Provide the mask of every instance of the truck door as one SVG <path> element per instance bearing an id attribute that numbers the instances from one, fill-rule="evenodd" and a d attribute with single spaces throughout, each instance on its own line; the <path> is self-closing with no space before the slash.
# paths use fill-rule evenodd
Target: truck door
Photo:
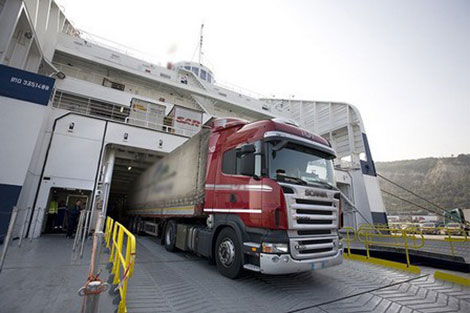
<path id="1" fill-rule="evenodd" d="M 214 212 L 234 214 L 238 214 L 247 226 L 260 227 L 261 216 L 262 184 L 251 176 L 242 175 L 240 172 L 240 161 L 241 157 L 239 149 L 232 148 L 223 151 L 221 164 L 220 165 L 220 170 L 216 176 L 215 191 Z"/>

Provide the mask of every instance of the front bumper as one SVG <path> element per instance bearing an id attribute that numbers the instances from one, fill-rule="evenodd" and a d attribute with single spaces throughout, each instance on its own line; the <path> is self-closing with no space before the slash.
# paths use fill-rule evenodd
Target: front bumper
<path id="1" fill-rule="evenodd" d="M 343 249 L 339 249 L 336 255 L 316 259 L 298 260 L 293 259 L 289 254 L 272 254 L 260 253 L 260 272 L 266 274 L 286 274 L 302 272 L 325 268 L 341 264 L 343 261 Z"/>

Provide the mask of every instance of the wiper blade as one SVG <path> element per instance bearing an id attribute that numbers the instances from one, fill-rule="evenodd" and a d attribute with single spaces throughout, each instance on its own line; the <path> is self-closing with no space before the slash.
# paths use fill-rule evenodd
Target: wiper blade
<path id="1" fill-rule="evenodd" d="M 315 181 L 311 183 L 318 184 L 325 186 L 329 189 L 333 189 L 337 190 L 337 188 L 329 183 L 320 181 Z"/>
<path id="2" fill-rule="evenodd" d="M 304 180 L 300 178 L 292 176 L 285 175 L 281 175 L 278 177 L 278 181 L 280 177 L 283 180 L 288 179 L 293 180 L 302 185 L 309 185 L 307 184 L 309 183 Z"/>

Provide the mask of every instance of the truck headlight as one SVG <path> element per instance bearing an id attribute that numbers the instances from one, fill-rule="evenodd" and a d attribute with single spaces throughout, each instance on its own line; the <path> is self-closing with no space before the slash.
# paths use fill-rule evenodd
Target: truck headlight
<path id="1" fill-rule="evenodd" d="M 284 243 L 267 243 L 263 242 L 262 245 L 262 252 L 265 253 L 288 253 L 288 244 Z"/>

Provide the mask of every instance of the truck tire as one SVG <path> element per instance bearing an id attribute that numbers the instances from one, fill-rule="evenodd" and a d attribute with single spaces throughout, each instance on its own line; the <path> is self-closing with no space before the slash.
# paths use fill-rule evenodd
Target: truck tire
<path id="1" fill-rule="evenodd" d="M 235 232 L 232 228 L 226 227 L 219 234 L 217 238 L 214 254 L 217 267 L 218 271 L 223 275 L 229 278 L 234 279 L 238 277 L 242 274 L 242 260 L 241 245 Z"/>
<path id="2" fill-rule="evenodd" d="M 177 226 L 175 221 L 171 220 L 166 224 L 165 230 L 163 235 L 163 239 L 165 248 L 167 251 L 174 252 L 176 249 L 175 245 L 176 241 L 176 232 Z"/>

